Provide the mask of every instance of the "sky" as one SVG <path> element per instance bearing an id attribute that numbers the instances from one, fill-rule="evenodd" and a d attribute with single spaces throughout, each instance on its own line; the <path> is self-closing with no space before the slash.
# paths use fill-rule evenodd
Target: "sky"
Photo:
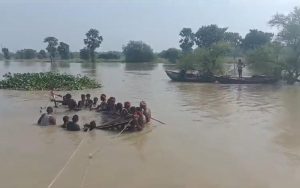
<path id="1" fill-rule="evenodd" d="M 293 7 L 300 6 L 300 0 L 0 0 L 0 45 L 14 51 L 26 48 L 30 48 L 38 50 L 44 49 L 46 45 L 43 41 L 44 37 L 51 36 L 57 37 L 59 41 L 69 43 L 71 51 L 77 51 L 84 47 L 83 40 L 87 31 L 91 28 L 97 29 L 103 37 L 103 41 L 98 51 L 108 51 L 115 50 L 120 51 L 127 42 L 131 40 L 142 40 L 151 46 L 156 52 L 173 47 L 179 48 L 179 33 L 182 28 L 189 27 L 195 32 L 203 25 L 216 24 L 222 27 L 228 27 L 228 31 L 238 32 L 243 36 L 251 29 L 275 32 L 267 23 L 275 13 L 282 13 L 286 14 L 293 10 Z"/>

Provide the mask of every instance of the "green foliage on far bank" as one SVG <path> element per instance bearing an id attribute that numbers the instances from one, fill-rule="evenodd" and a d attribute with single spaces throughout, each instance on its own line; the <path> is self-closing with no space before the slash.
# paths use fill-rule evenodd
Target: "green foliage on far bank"
<path id="1" fill-rule="evenodd" d="M 49 90 L 53 89 L 58 90 L 77 90 L 88 89 L 99 88 L 102 86 L 94 80 L 86 76 L 77 75 L 77 76 L 66 74 L 62 74 L 50 72 L 46 72 L 44 73 L 18 73 L 14 74 L 8 73 L 4 75 L 4 79 L 0 81 L 0 89 L 24 90 Z"/>

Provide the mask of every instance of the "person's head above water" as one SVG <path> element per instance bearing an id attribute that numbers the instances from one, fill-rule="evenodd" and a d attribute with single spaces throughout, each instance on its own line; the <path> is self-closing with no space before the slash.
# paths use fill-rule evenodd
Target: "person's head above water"
<path id="1" fill-rule="evenodd" d="M 81 100 L 83 101 L 87 98 L 86 97 L 83 93 L 81 96 Z"/>
<path id="2" fill-rule="evenodd" d="M 64 116 L 63 118 L 63 122 L 66 123 L 70 122 L 69 121 L 69 116 Z"/>
<path id="3" fill-rule="evenodd" d="M 123 108 L 123 104 L 121 103 L 117 103 L 116 108 L 116 110 L 120 110 L 120 112 Z"/>
<path id="4" fill-rule="evenodd" d="M 100 99 L 102 101 L 106 101 L 106 95 L 105 94 L 101 94 Z"/>
<path id="5" fill-rule="evenodd" d="M 72 121 L 75 123 L 77 123 L 79 119 L 78 115 L 74 115 L 72 118 Z"/>
<path id="6" fill-rule="evenodd" d="M 89 100 L 91 97 L 91 95 L 90 94 L 86 94 L 86 98 Z"/>
<path id="7" fill-rule="evenodd" d="M 144 109 L 147 108 L 147 105 L 145 101 L 141 101 L 140 104 L 140 108 Z"/>
<path id="8" fill-rule="evenodd" d="M 129 109 L 131 107 L 131 103 L 127 101 L 124 103 L 124 108 Z"/>
<path id="9" fill-rule="evenodd" d="M 69 93 L 68 93 L 65 95 L 66 99 L 71 99 L 72 97 L 73 96 Z"/>
<path id="10" fill-rule="evenodd" d="M 96 104 L 97 104 L 98 100 L 98 98 L 96 97 L 93 98 L 93 103 Z"/>
<path id="11" fill-rule="evenodd" d="M 53 108 L 51 107 L 47 107 L 46 112 L 47 110 L 48 115 L 49 114 L 53 113 Z"/>
<path id="12" fill-rule="evenodd" d="M 136 107 L 133 106 L 129 108 L 131 109 L 129 110 L 131 114 L 134 114 L 136 111 Z"/>

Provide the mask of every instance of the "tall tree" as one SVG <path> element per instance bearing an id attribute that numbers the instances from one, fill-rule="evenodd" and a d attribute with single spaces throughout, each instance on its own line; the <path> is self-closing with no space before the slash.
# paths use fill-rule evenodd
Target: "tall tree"
<path id="1" fill-rule="evenodd" d="M 51 63 L 53 62 L 56 55 L 58 42 L 58 41 L 59 40 L 54 37 L 47 37 L 44 39 L 44 43 L 48 43 L 48 44 L 46 48 L 47 52 L 48 51 L 51 62 Z"/>
<path id="2" fill-rule="evenodd" d="M 263 46 L 271 42 L 272 38 L 274 35 L 271 33 L 260 31 L 259 31 L 255 29 L 254 30 L 250 30 L 250 31 L 245 37 L 242 41 L 242 46 L 245 51 L 249 50 L 253 50 Z"/>
<path id="3" fill-rule="evenodd" d="M 37 56 L 39 59 L 43 59 L 47 58 L 47 54 L 45 50 L 40 50 L 37 55 Z"/>
<path id="4" fill-rule="evenodd" d="M 187 53 L 192 52 L 194 44 L 194 33 L 193 33 L 191 28 L 183 28 L 180 33 L 179 35 L 180 37 L 179 44 L 180 42 L 180 47 L 184 53 Z"/>
<path id="5" fill-rule="evenodd" d="M 284 47 L 282 51 L 282 61 L 284 68 L 287 73 L 287 79 L 288 83 L 293 83 L 298 80 L 298 78 L 300 75 L 300 9 L 299 7 L 295 7 L 293 11 L 286 15 L 282 14 L 278 14 L 274 15 L 272 19 L 269 22 L 270 25 L 274 27 L 275 26 L 279 28 L 279 32 L 276 38 Z"/>
<path id="6" fill-rule="evenodd" d="M 152 48 L 147 44 L 141 41 L 130 41 L 127 45 L 123 47 L 123 53 L 125 56 L 125 61 L 128 62 L 149 62 L 153 60 L 154 58 L 154 54 Z"/>
<path id="7" fill-rule="evenodd" d="M 70 57 L 69 45 L 63 42 L 60 42 L 58 47 L 57 48 L 59 54 L 62 60 L 63 59 L 69 59 Z"/>
<path id="8" fill-rule="evenodd" d="M 230 45 L 231 49 L 231 57 L 232 55 L 235 60 L 240 54 L 241 56 L 241 49 L 242 37 L 239 33 L 229 32 L 225 32 L 224 35 L 224 42 Z"/>
<path id="9" fill-rule="evenodd" d="M 168 49 L 163 51 L 158 55 L 161 57 L 166 59 L 172 63 L 176 63 L 176 62 L 180 57 L 182 54 L 181 50 L 174 48 L 170 48 Z"/>
<path id="10" fill-rule="evenodd" d="M 2 51 L 5 59 L 10 59 L 10 53 L 8 49 L 9 48 L 2 48 Z"/>
<path id="11" fill-rule="evenodd" d="M 198 47 L 210 48 L 212 46 L 224 40 L 224 36 L 227 29 L 228 28 L 221 28 L 216 25 L 212 24 L 214 25 L 202 26 L 195 34 L 195 42 Z"/>
<path id="12" fill-rule="evenodd" d="M 84 39 L 84 43 L 86 46 L 90 54 L 91 61 L 94 62 L 95 62 L 95 49 L 99 47 L 103 40 L 103 37 L 99 35 L 99 31 L 95 29 L 90 29 L 86 34 L 87 39 Z"/>

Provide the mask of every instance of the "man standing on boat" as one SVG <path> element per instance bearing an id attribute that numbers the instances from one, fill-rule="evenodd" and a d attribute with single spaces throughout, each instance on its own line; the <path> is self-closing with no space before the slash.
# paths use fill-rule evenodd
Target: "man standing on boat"
<path id="1" fill-rule="evenodd" d="M 242 73 L 243 69 L 245 66 L 245 64 L 240 60 L 242 59 L 239 59 L 237 65 L 238 70 L 239 78 L 242 78 Z"/>

